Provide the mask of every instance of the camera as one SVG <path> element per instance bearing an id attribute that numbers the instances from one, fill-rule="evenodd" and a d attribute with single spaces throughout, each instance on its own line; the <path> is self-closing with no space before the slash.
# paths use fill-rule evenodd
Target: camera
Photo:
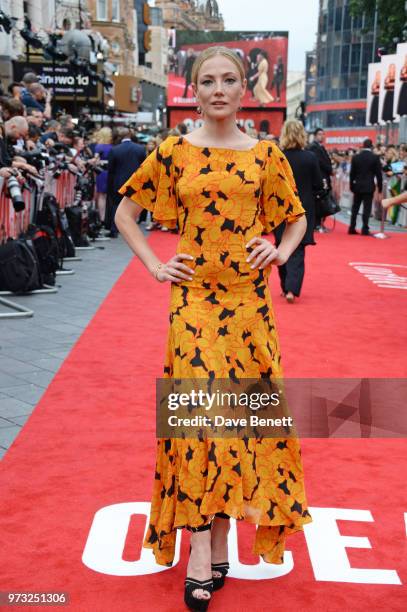
<path id="1" fill-rule="evenodd" d="M 15 174 L 14 174 L 8 178 L 7 182 L 7 186 L 8 192 L 13 204 L 14 209 L 16 212 L 20 212 L 25 209 L 25 204 L 20 186 Z"/>
<path id="2" fill-rule="evenodd" d="M 20 156 L 27 160 L 25 161 L 35 167 L 38 170 L 40 170 L 50 163 L 50 157 L 48 153 L 46 153 L 39 149 L 35 149 L 33 150 L 20 153 Z"/>
<path id="3" fill-rule="evenodd" d="M 107 170 L 108 165 L 108 161 L 106 160 L 101 160 L 97 163 L 98 164 L 93 166 L 93 171 L 98 175 Z"/>

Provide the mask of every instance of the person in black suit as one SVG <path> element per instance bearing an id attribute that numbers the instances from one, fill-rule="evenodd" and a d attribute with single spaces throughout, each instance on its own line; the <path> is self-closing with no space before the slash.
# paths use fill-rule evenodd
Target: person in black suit
<path id="1" fill-rule="evenodd" d="M 348 232 L 350 234 L 358 234 L 356 227 L 357 217 L 361 203 L 363 202 L 363 223 L 361 235 L 371 235 L 369 231 L 369 219 L 372 206 L 373 194 L 375 190 L 375 183 L 374 179 L 376 177 L 377 187 L 380 194 L 382 191 L 382 171 L 379 157 L 372 152 L 373 143 L 370 139 L 363 140 L 363 147 L 361 151 L 352 157 L 350 173 L 350 189 L 354 195 L 351 216 L 350 226 Z"/>
<path id="2" fill-rule="evenodd" d="M 288 303 L 293 303 L 296 297 L 300 296 L 305 270 L 305 246 L 314 245 L 315 205 L 316 195 L 323 193 L 323 182 L 317 158 L 311 151 L 304 150 L 306 142 L 306 134 L 303 124 L 297 120 L 289 120 L 284 123 L 280 139 L 280 146 L 291 167 L 299 196 L 303 207 L 306 211 L 307 229 L 300 243 L 285 264 L 278 267 L 282 291 Z M 274 231 L 277 248 L 280 243 L 284 232 L 285 223 L 281 223 Z"/>
<path id="3" fill-rule="evenodd" d="M 144 147 L 131 141 L 130 136 L 130 130 L 124 126 L 117 129 L 117 136 L 120 143 L 112 147 L 108 155 L 108 161 L 107 194 L 109 201 L 107 227 L 110 227 L 109 237 L 116 238 L 119 232 L 114 221 L 115 214 L 122 197 L 118 192 L 119 189 L 142 163 L 146 157 L 146 152 Z"/>
<path id="4" fill-rule="evenodd" d="M 331 176 L 333 172 L 331 159 L 326 149 L 323 145 L 325 134 L 324 130 L 321 128 L 317 128 L 314 132 L 314 139 L 308 149 L 316 155 L 322 177 L 325 183 L 324 187 L 330 191 L 332 187 L 331 182 Z M 322 232 L 327 231 L 323 226 L 322 218 L 317 205 L 315 219 L 315 228 Z"/>

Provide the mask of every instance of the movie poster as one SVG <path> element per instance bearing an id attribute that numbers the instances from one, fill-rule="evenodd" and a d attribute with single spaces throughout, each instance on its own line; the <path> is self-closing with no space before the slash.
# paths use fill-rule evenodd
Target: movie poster
<path id="1" fill-rule="evenodd" d="M 377 125 L 379 122 L 379 101 L 381 85 L 381 62 L 377 62 L 375 63 L 370 63 L 368 66 L 367 100 L 366 115 L 366 125 Z"/>
<path id="2" fill-rule="evenodd" d="M 306 104 L 313 104 L 316 100 L 316 93 L 317 71 L 317 65 L 316 54 L 313 50 L 312 52 L 306 52 L 306 64 L 305 87 L 305 100 Z"/>
<path id="3" fill-rule="evenodd" d="M 396 73 L 394 93 L 394 99 L 393 114 L 399 117 L 407 114 L 407 43 L 401 43 L 397 45 L 396 62 Z"/>
<path id="4" fill-rule="evenodd" d="M 288 32 L 245 32 L 223 31 L 188 31 L 176 30 L 176 46 L 170 50 L 170 65 L 168 79 L 168 107 L 195 107 L 197 103 L 192 91 L 191 82 L 191 73 L 193 64 L 196 58 L 202 50 L 209 46 L 216 45 L 222 45 L 232 49 L 240 56 L 244 64 L 248 84 L 246 93 L 242 103 L 242 108 L 263 108 L 284 109 L 286 105 L 286 91 L 288 36 Z"/>
<path id="5" fill-rule="evenodd" d="M 381 61 L 381 84 L 379 98 L 379 103 L 378 118 L 380 124 L 384 125 L 390 122 L 398 121 L 399 117 L 395 115 L 393 110 L 394 106 L 394 93 L 396 74 L 396 54 L 391 54 L 382 56 Z"/>

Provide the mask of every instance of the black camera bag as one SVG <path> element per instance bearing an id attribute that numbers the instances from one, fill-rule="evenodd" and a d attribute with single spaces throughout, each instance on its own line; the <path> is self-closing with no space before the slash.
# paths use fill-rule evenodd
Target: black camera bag
<path id="1" fill-rule="evenodd" d="M 62 267 L 62 258 L 60 254 L 59 244 L 54 231 L 51 227 L 43 225 L 37 226 L 30 224 L 25 237 L 32 240 L 40 266 L 42 282 L 48 285 L 55 285 L 56 277 L 56 271 Z"/>
<path id="2" fill-rule="evenodd" d="M 32 242 L 28 241 L 22 236 L 16 240 L 10 239 L 5 243 L 0 246 L 0 289 L 14 292 L 15 293 L 24 293 L 42 288 L 40 265 Z"/>

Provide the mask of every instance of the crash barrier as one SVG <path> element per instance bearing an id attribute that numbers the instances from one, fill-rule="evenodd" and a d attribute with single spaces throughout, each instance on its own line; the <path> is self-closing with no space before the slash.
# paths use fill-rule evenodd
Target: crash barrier
<path id="1" fill-rule="evenodd" d="M 17 212 L 12 200 L 9 196 L 8 184 L 8 180 L 0 176 L 0 243 L 10 237 L 15 238 L 23 231 L 27 230 L 29 224 L 33 221 L 35 198 L 35 194 L 33 190 L 24 189 L 20 191 L 23 202 L 24 208 L 21 212 Z M 15 177 L 12 177 L 12 188 L 14 184 Z"/>
<path id="2" fill-rule="evenodd" d="M 53 194 L 57 200 L 61 208 L 72 205 L 75 199 L 75 188 L 77 180 L 77 177 L 68 171 L 64 170 L 58 177 L 50 173 L 46 173 L 44 184 L 44 191 Z"/>
<path id="3" fill-rule="evenodd" d="M 22 184 L 15 184 L 14 177 L 2 180 L 0 191 L 0 304 L 13 311 L 0 314 L 0 318 L 21 317 L 34 316 L 32 310 L 5 298 L 4 295 L 26 295 L 34 293 L 44 293 L 57 292 L 55 285 L 57 275 L 75 273 L 63 267 L 65 261 L 79 260 L 76 251 L 81 250 L 95 250 L 91 242 L 110 239 L 101 236 L 102 225 L 94 200 L 94 178 L 91 174 L 73 173 L 66 170 L 53 174 L 46 169 L 41 172 L 41 178 L 31 177 Z"/>

